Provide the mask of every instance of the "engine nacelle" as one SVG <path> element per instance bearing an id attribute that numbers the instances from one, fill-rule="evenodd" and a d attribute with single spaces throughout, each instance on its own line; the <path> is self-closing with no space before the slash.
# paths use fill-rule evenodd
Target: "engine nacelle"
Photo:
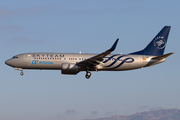
<path id="1" fill-rule="evenodd" d="M 79 69 L 78 65 L 77 65 L 74 63 L 63 63 L 61 69 L 62 67 L 61 73 L 64 74 L 68 74 L 75 75 L 79 72 L 78 67 Z"/>

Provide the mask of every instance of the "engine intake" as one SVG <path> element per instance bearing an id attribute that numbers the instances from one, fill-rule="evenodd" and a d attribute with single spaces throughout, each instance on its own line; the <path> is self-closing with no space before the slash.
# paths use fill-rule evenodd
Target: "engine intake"
<path id="1" fill-rule="evenodd" d="M 79 68 L 78 65 L 77 65 L 74 63 L 63 63 L 61 69 L 62 67 L 61 74 L 68 74 L 75 75 L 79 72 Z"/>

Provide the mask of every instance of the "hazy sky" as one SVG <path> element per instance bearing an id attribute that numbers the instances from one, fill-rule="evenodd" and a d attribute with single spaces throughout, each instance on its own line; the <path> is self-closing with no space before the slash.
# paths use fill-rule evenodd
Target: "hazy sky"
<path id="1" fill-rule="evenodd" d="M 0 5 L 0 53 L 1 57 L 0 62 L 0 120 L 72 120 L 90 118 L 106 117 L 114 115 L 128 115 L 144 111 L 162 109 L 176 108 L 180 109 L 180 87 L 179 67 L 180 51 L 179 47 L 180 43 L 179 31 L 180 27 L 180 0 L 153 0 L 149 1 L 139 0 L 51 0 L 3 0 Z M 152 67 L 129 71 L 119 72 L 93 72 L 90 79 L 86 80 L 84 71 L 75 76 L 61 75 L 61 71 L 56 71 L 24 70 L 24 76 L 20 77 L 20 72 L 4 64 L 4 61 L 17 54 L 29 52 L 60 52 L 67 53 L 71 52 L 76 53 L 80 52 L 85 53 L 99 53 L 103 52 L 111 46 L 118 37 L 120 40 L 114 53 L 128 53 L 137 51 L 143 49 L 165 25 L 172 25 L 165 53 L 176 52 L 163 63 Z"/>

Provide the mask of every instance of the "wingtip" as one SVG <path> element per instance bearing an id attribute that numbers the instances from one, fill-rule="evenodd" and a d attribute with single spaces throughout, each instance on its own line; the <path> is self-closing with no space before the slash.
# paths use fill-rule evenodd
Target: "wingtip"
<path id="1" fill-rule="evenodd" d="M 119 40 L 119 39 L 118 37 L 112 46 L 109 50 L 112 51 L 114 51 L 116 47 Z"/>
<path id="2" fill-rule="evenodd" d="M 175 53 L 173 52 L 167 54 L 165 54 L 169 56 Z"/>

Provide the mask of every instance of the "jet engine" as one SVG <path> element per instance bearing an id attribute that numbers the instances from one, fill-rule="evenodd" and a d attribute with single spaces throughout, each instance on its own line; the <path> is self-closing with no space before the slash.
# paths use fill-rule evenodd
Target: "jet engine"
<path id="1" fill-rule="evenodd" d="M 62 67 L 61 72 L 63 74 L 68 74 L 75 75 L 79 72 L 79 68 L 78 65 L 77 65 L 74 63 L 63 63 L 61 69 Z"/>

